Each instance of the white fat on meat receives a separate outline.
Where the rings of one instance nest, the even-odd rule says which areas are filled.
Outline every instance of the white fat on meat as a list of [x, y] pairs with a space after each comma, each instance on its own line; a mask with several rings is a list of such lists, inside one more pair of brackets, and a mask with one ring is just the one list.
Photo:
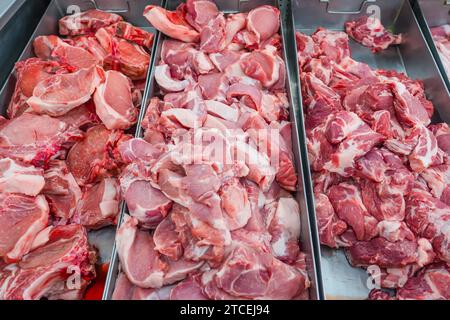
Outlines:
[[94, 96], [94, 100], [97, 114], [107, 129], [111, 130], [120, 129], [124, 130], [130, 128], [137, 120], [138, 110], [134, 107], [131, 89], [131, 80], [120, 72], [111, 70], [105, 73], [105, 81], [98, 86]]
[[214, 100], [206, 100], [205, 102], [207, 109], [208, 113], [214, 116], [217, 116], [225, 120], [230, 121], [236, 122], [238, 120], [239, 116], [239, 110], [236, 108]]
[[83, 104], [89, 100], [97, 87], [102, 81], [104, 70], [97, 66], [87, 69], [81, 69], [73, 73], [65, 74], [59, 74], [53, 75], [38, 84], [34, 89], [32, 97], [27, 100], [28, 106], [29, 104], [35, 113], [42, 114], [47, 114], [54, 117], [63, 115], [75, 108]]
[[186, 22], [180, 19], [181, 22], [177, 24], [177, 23], [170, 19], [169, 20], [169, 15], [173, 13], [158, 6], [149, 5], [145, 8], [144, 13], [145, 18], [151, 23], [153, 27], [172, 38], [182, 41], [187, 42], [197, 42], [199, 39], [199, 33]]
[[42, 169], [36, 168], [32, 166], [22, 164], [8, 158], [0, 159], [0, 191], [6, 193], [21, 193], [30, 196], [36, 196], [40, 193], [44, 186], [45, 182]]
[[160, 255], [154, 248], [154, 244], [152, 236], [148, 232], [139, 230], [137, 227], [138, 223], [137, 219], [125, 215], [123, 222], [116, 235], [116, 244], [121, 265], [128, 279], [135, 285], [144, 288], [161, 288], [163, 285], [165, 273], [168, 267], [166, 263], [162, 261]]
[[189, 81], [187, 80], [176, 80], [171, 77], [170, 72], [170, 68], [169, 66], [165, 64], [166, 65], [160, 65], [155, 68], [155, 78], [159, 86], [163, 89], [169, 92], [177, 92], [182, 91], [189, 85]]
[[32, 247], [33, 242], [37, 234], [47, 226], [49, 218], [49, 206], [44, 196], [40, 195], [36, 197], [32, 197], [16, 194], [1, 194], [0, 199], [1, 208], [0, 215], [0, 223], [1, 227], [0, 234], [0, 257], [9, 262], [14, 262], [20, 260], [23, 256], [29, 252]]

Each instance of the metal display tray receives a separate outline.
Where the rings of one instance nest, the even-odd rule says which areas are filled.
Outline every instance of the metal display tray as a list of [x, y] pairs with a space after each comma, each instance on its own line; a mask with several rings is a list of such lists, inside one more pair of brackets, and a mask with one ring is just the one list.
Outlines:
[[[296, 194], [296, 198], [300, 206], [301, 213], [301, 237], [300, 241], [302, 250], [307, 256], [307, 269], [311, 281], [310, 296], [311, 299], [320, 299], [319, 287], [317, 281], [316, 256], [315, 249], [317, 245], [311, 231], [311, 223], [308, 212], [303, 171], [302, 159], [300, 149], [300, 137], [297, 130], [294, 130], [299, 127], [299, 117], [301, 113], [298, 104], [294, 104], [294, 97], [290, 94], [295, 91], [294, 73], [288, 69], [286, 87], [290, 103], [290, 119], [293, 124], [292, 136], [295, 160], [299, 181], [299, 188]], [[258, 6], [265, 5], [272, 5], [281, 9], [285, 12], [283, 7], [287, 2], [264, 0], [253, 0], [237, 1], [217, 0], [216, 3], [221, 11], [228, 13], [243, 12], [247, 12]], [[151, 98], [158, 94], [158, 90], [154, 75], [154, 66], [159, 64], [162, 44], [167, 37], [160, 33], [157, 38], [150, 78], [148, 82], [146, 102], [142, 109], [146, 108]], [[110, 300], [112, 296], [119, 271], [119, 260], [115, 246], [113, 250], [113, 255], [104, 293], [104, 300]], [[286, 64], [288, 56], [286, 50], [288, 43], [287, 39], [284, 20], [281, 25], [281, 32], [284, 50], [283, 53]], [[164, 8], [169, 10], [173, 10], [182, 2], [167, 0]], [[137, 130], [137, 135], [142, 136], [142, 131], [140, 127]]]
[[[383, 24], [396, 33], [404, 34], [404, 43], [374, 55], [369, 49], [351, 40], [351, 47], [353, 56], [356, 60], [364, 62], [377, 69], [389, 69], [404, 72], [412, 78], [423, 80], [427, 96], [434, 104], [436, 111], [432, 122], [445, 122], [450, 123], [450, 97], [438, 67], [424, 37], [409, 1], [404, 0], [294, 0], [288, 8], [288, 29], [309, 34], [313, 33], [319, 26], [334, 30], [343, 30], [345, 21], [356, 19], [362, 15], [369, 15], [378, 12]], [[346, 258], [343, 250], [336, 250], [323, 246], [319, 246], [316, 258], [316, 263], [320, 271], [319, 283], [323, 286], [323, 299], [366, 299], [370, 290], [368, 275], [364, 269], [351, 267]], [[309, 212], [312, 216], [310, 221], [315, 221], [315, 207], [313, 191], [307, 148], [303, 114], [301, 111], [298, 115], [301, 141], [301, 154], [305, 165], [304, 169]], [[297, 56], [295, 35], [291, 34], [292, 44], [289, 49], [292, 54], [290, 61], [295, 72], [295, 79], [301, 86]], [[297, 89], [298, 104], [304, 108], [299, 88]]]
[[450, 91], [450, 75], [447, 74], [438, 50], [433, 39], [431, 32], [431, 28], [446, 24], [450, 24], [450, 1], [438, 0], [414, 0], [413, 4], [413, 8], [432, 53], [436, 61], [443, 78], [449, 91]]
[[[96, 8], [105, 11], [119, 14], [128, 22], [136, 26], [155, 34], [157, 33], [155, 29], [150, 27], [143, 15], [144, 7], [151, 4], [160, 5], [161, 1], [141, 0], [91, 0], [87, 1], [83, 0], [52, 0], [40, 21], [18, 61], [24, 60], [34, 56], [33, 49], [33, 40], [37, 37], [42, 35], [59, 34], [58, 29], [58, 21], [63, 17], [70, 14]], [[109, 263], [111, 259], [115, 240], [116, 226], [110, 226], [96, 231], [89, 231], [88, 235], [90, 244], [94, 246], [98, 251], [99, 255], [97, 263], [102, 264]], [[1, 115], [5, 116], [7, 108], [13, 94], [16, 82], [16, 76], [13, 69], [7, 79], [0, 92], [0, 107]], [[143, 103], [141, 106], [139, 119], [142, 119], [144, 110], [144, 103], [148, 93], [144, 90], [143, 99]], [[139, 123], [135, 128], [129, 130], [129, 134], [137, 136], [136, 127], [140, 127]], [[152, 53], [151, 57], [149, 70], [147, 76], [148, 81], [151, 70], [153, 55]], [[121, 217], [124, 209], [124, 202], [122, 202], [121, 209]], [[155, 49], [156, 41], [151, 51]]]

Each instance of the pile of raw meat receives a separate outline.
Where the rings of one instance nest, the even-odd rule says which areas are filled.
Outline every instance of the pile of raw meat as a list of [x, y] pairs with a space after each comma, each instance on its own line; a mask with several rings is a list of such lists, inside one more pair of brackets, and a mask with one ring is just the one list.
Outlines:
[[[309, 157], [313, 175], [317, 217], [321, 243], [333, 248], [344, 248], [350, 264], [357, 267], [377, 266], [380, 272], [376, 275], [382, 288], [397, 289], [394, 297], [380, 290], [371, 291], [371, 299], [450, 299], [450, 273], [450, 129], [445, 123], [431, 124], [433, 105], [426, 98], [422, 82], [408, 78], [405, 74], [387, 70], [373, 70], [367, 65], [352, 59], [349, 44], [349, 38], [346, 33], [319, 28], [312, 36], [297, 33], [298, 56], [301, 72], [302, 90]], [[368, 19], [347, 23], [347, 30], [354, 39], [374, 48], [386, 48], [391, 42], [393, 36], [376, 34], [360, 24]], [[387, 43], [372, 42], [377, 38], [386, 39]]]
[[169, 37], [162, 44], [160, 61], [155, 70], [155, 78], [161, 94], [152, 98], [142, 124], [145, 134], [143, 139], [130, 140], [119, 148], [122, 158], [129, 164], [120, 176], [121, 186], [130, 214], [126, 216], [116, 238], [121, 267], [121, 272], [115, 286], [114, 299], [307, 299], [309, 286], [305, 256], [299, 249], [300, 221], [299, 207], [291, 193], [296, 191], [297, 180], [292, 151], [291, 128], [286, 90], [286, 68], [281, 54], [280, 11], [272, 6], [261, 6], [247, 13], [223, 15], [213, 2], [198, 0], [181, 4], [173, 13], [155, 5], [147, 7], [144, 14], [151, 24]]
[[35, 57], [16, 63], [17, 84], [7, 112], [8, 119], [1, 117], [0, 128], [0, 299], [79, 299], [95, 274], [96, 251], [88, 244], [87, 231], [116, 223], [121, 196], [118, 176], [125, 164], [118, 151], [119, 145], [132, 137], [124, 132], [137, 122], [138, 110], [150, 60], [149, 49], [153, 41], [153, 35], [126, 22], [119, 15], [94, 10], [62, 18], [59, 27], [61, 37], [54, 35], [37, 37], [34, 41]]
[[431, 32], [437, 49], [438, 49], [439, 54], [444, 67], [447, 74], [450, 76], [450, 25], [445, 25], [437, 27], [431, 28]]

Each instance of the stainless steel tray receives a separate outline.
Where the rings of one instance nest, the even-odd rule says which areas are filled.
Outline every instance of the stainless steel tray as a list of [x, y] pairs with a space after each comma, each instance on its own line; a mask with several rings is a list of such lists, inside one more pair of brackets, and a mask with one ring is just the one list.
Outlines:
[[[450, 97], [437, 65], [422, 33], [409, 1], [405, 0], [293, 0], [288, 9], [288, 29], [309, 34], [313, 33], [319, 26], [334, 30], [343, 30], [345, 22], [363, 15], [372, 14], [377, 9], [383, 24], [395, 32], [404, 34], [404, 43], [377, 54], [373, 54], [369, 49], [358, 44], [351, 40], [351, 48], [355, 59], [369, 64], [372, 68], [383, 69], [392, 69], [403, 72], [415, 79], [420, 79], [424, 80], [427, 96], [434, 104], [436, 110], [433, 122], [450, 122]], [[321, 272], [319, 280], [323, 288], [323, 299], [366, 299], [370, 290], [368, 285], [368, 276], [363, 269], [351, 267], [348, 262], [342, 250], [336, 250], [323, 246], [319, 246], [316, 259]], [[303, 115], [301, 111], [298, 116], [300, 124], [301, 150], [303, 161], [306, 165], [304, 169], [309, 211], [312, 216], [310, 221], [315, 221], [315, 208], [309, 164]], [[291, 34], [291, 40], [292, 44], [289, 49], [293, 54], [290, 59], [297, 83], [302, 84], [299, 78], [295, 36]], [[297, 102], [302, 106], [301, 94], [297, 92]], [[313, 231], [318, 231], [316, 226]]]
[[[299, 190], [296, 195], [302, 213], [301, 218], [301, 246], [302, 250], [307, 256], [307, 267], [309, 276], [311, 281], [310, 296], [311, 299], [319, 299], [320, 295], [317, 280], [317, 272], [315, 262], [315, 243], [311, 233], [311, 224], [309, 217], [307, 206], [307, 198], [305, 192], [305, 184], [303, 180], [303, 167], [300, 149], [300, 138], [298, 132], [295, 128], [299, 126], [299, 120], [298, 116], [300, 115], [298, 104], [294, 104], [294, 97], [290, 94], [295, 91], [295, 87], [291, 86], [294, 73], [288, 70], [287, 81], [287, 90], [290, 101], [290, 110], [291, 120], [293, 124], [293, 145], [296, 165], [299, 177]], [[287, 2], [264, 0], [250, 0], [236, 1], [217, 0], [216, 3], [221, 11], [228, 13], [241, 12], [247, 12], [260, 5], [272, 5], [281, 8], [283, 13], [285, 11], [283, 7]], [[112, 261], [103, 298], [106, 300], [111, 300], [119, 270], [119, 262], [117, 252], [114, 248]], [[157, 87], [154, 75], [154, 68], [152, 65], [150, 78], [147, 89], [146, 106], [152, 97], [157, 95]], [[166, 37], [160, 33], [157, 38], [156, 48], [154, 51], [154, 56], [153, 65], [157, 64], [161, 53], [162, 43]], [[281, 30], [284, 47], [284, 58], [287, 64], [288, 56], [286, 50], [288, 43], [285, 30], [285, 22], [283, 18]], [[174, 10], [181, 1], [177, 1], [167, 0], [165, 7], [169, 10]], [[142, 134], [140, 126], [137, 131], [138, 136]], [[129, 214], [125, 211], [124, 214]]]
[[[43, 35], [58, 34], [58, 20], [67, 15], [76, 12], [84, 11], [90, 9], [97, 8], [105, 11], [118, 13], [127, 21], [150, 32], [156, 33], [155, 29], [150, 27], [143, 16], [143, 12], [146, 5], [153, 4], [160, 5], [161, 1], [139, 0], [91, 0], [87, 1], [83, 0], [52, 0], [35, 30], [19, 59], [20, 61], [34, 56], [33, 51], [33, 40], [37, 37]], [[98, 264], [110, 263], [112, 255], [115, 238], [116, 226], [111, 226], [95, 231], [90, 231], [88, 235], [90, 243], [98, 249], [99, 253]], [[16, 77], [13, 70], [7, 79], [0, 92], [0, 107], [1, 115], [5, 115], [10, 100], [13, 94], [16, 82]], [[130, 134], [136, 134], [136, 129], [131, 129]], [[141, 107], [141, 113], [145, 112], [143, 103]], [[143, 102], [147, 95], [147, 91], [144, 91]], [[147, 76], [148, 81], [151, 70], [150, 67]], [[152, 59], [149, 64], [152, 66]], [[122, 213], [124, 206], [122, 203]], [[156, 45], [154, 42], [153, 50]]]
[[431, 32], [430, 28], [440, 26], [446, 24], [450, 24], [450, 1], [438, 0], [414, 0], [413, 7], [425, 37], [441, 72], [443, 78], [446, 84], [448, 90], [450, 90], [450, 75], [447, 74], [434, 41]]

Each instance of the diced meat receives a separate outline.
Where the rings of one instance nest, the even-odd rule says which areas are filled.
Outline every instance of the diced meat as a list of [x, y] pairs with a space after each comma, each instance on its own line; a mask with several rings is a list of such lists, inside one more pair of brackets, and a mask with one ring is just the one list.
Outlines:
[[373, 52], [381, 51], [387, 49], [390, 45], [394, 45], [401, 44], [402, 40], [402, 35], [395, 35], [385, 29], [381, 22], [378, 18], [371, 16], [372, 17], [363, 16], [357, 20], [348, 22], [345, 24], [346, 32], [354, 39], [358, 42], [367, 47], [371, 48]]
[[120, 273], [117, 278], [114, 291], [112, 296], [112, 300], [169, 300], [172, 291], [174, 286], [169, 286], [161, 288], [162, 289], [141, 288], [132, 284], [127, 278], [126, 274]]
[[345, 183], [338, 184], [340, 185], [332, 186], [329, 190], [328, 197], [334, 208], [337, 215], [353, 229], [358, 240], [369, 240], [376, 235], [376, 230], [377, 220], [370, 215], [367, 210], [362, 201], [361, 192], [357, 186]]
[[37, 196], [43, 188], [45, 184], [43, 170], [29, 165], [25, 165], [8, 158], [0, 159], [0, 193], [18, 193], [30, 196]]
[[[2, 193], [0, 196], [0, 223], [1, 227], [0, 236], [0, 258], [9, 263], [18, 261], [30, 251], [34, 240], [37, 234], [46, 227], [49, 219], [49, 210], [48, 203], [42, 195], [35, 197], [17, 194], [12, 194]], [[0, 284], [1, 282], [1, 274], [0, 276]]]
[[325, 194], [315, 194], [316, 214], [317, 218], [317, 222], [319, 230], [320, 239], [321, 243], [333, 248], [337, 248], [339, 245], [339, 241], [338, 237], [347, 230], [347, 224], [336, 215], [335, 211], [328, 198]]
[[182, 81], [171, 78], [170, 69], [168, 65], [160, 65], [155, 68], [155, 79], [159, 86], [163, 89], [169, 92], [177, 92], [182, 91], [188, 86], [189, 82], [186, 80], [182, 80]]
[[105, 75], [105, 82], [99, 85], [96, 90], [93, 98], [95, 103], [97, 114], [107, 129], [112, 130], [120, 129], [124, 130], [129, 128], [137, 122], [138, 110], [134, 107], [133, 102], [131, 88], [131, 80], [118, 71], [108, 71]]
[[60, 116], [81, 105], [88, 101], [95, 90], [102, 80], [103, 76], [103, 69], [96, 67], [88, 69], [82, 69], [76, 72], [68, 74], [61, 74], [53, 75], [40, 82], [33, 90], [33, 96], [26, 101], [36, 113], [45, 114], [52, 116]]

